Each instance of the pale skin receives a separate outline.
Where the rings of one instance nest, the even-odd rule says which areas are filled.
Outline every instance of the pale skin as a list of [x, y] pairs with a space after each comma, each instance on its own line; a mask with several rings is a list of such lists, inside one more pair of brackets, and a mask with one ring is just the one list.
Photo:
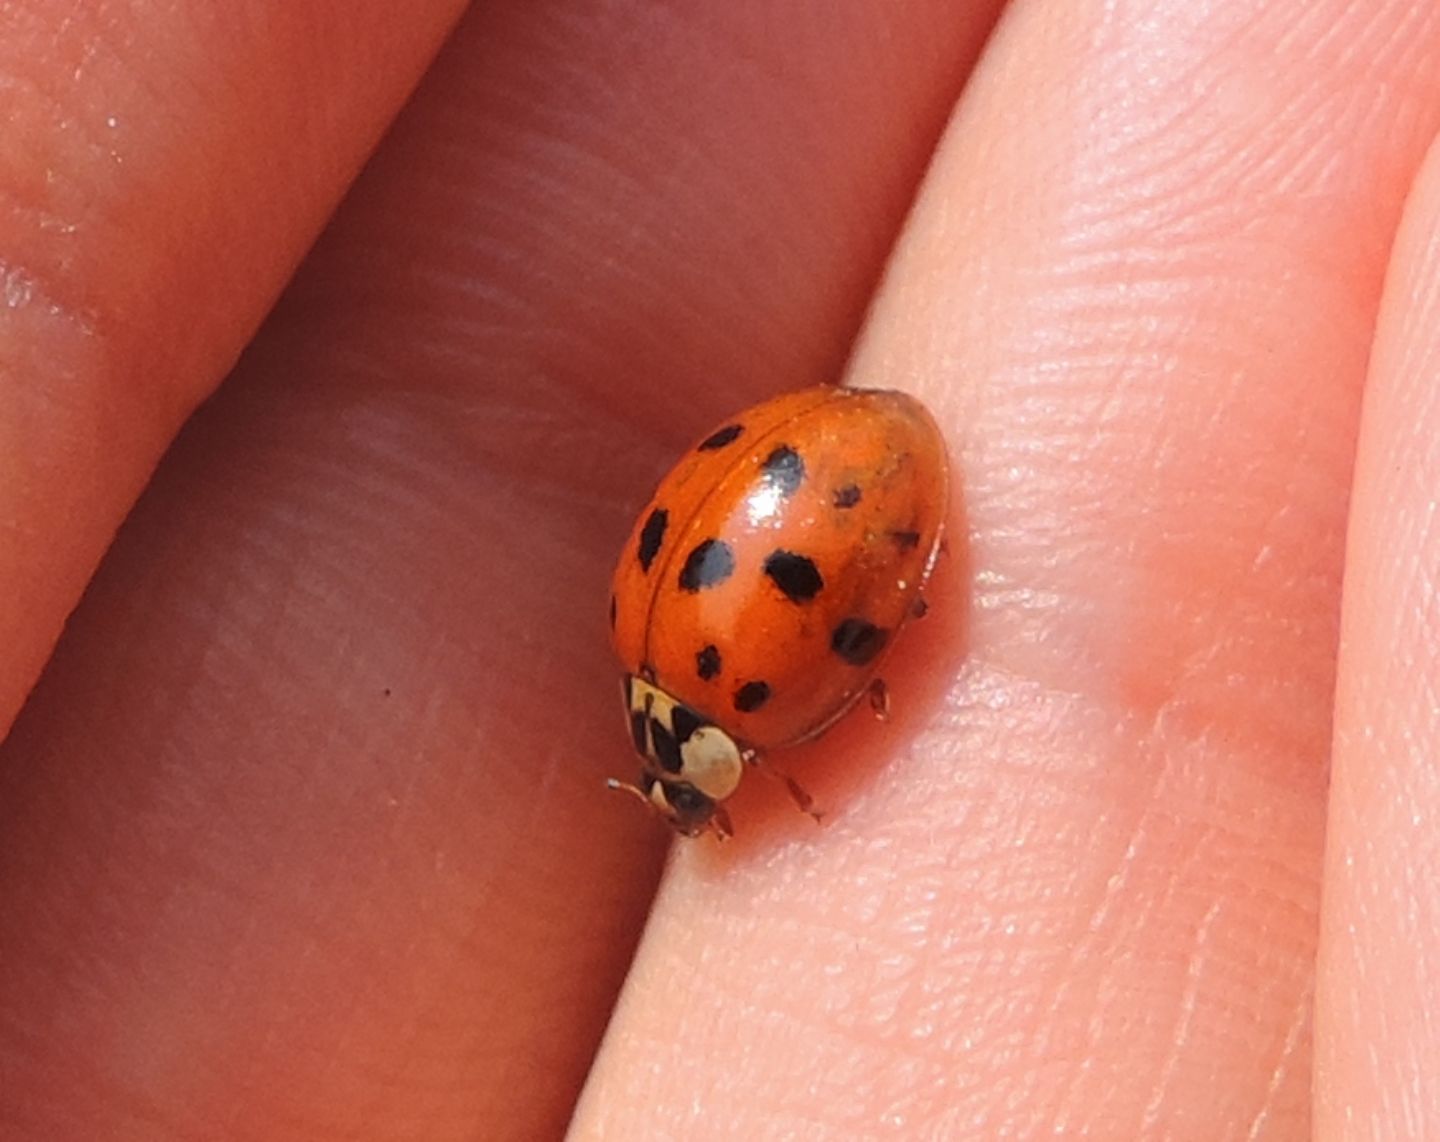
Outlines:
[[[20, 3], [0, 8], [0, 721], [14, 723], [0, 757], [0, 1139], [320, 1139], [753, 1138], [1382, 1139], [1440, 1137], [1440, 782], [1437, 772], [1440, 202], [1440, 10], [1426, 0], [1013, 0], [928, 0], [811, 4], [509, 0], [476, 6], [437, 61], [458, 2]], [[826, 812], [819, 827], [756, 774], [728, 804], [737, 837], [682, 843], [661, 876], [668, 834], [603, 779], [635, 774], [604, 628], [614, 551], [658, 474], [718, 418], [776, 391], [840, 378], [916, 391], [945, 426], [962, 502], [929, 608], [886, 664], [892, 718], [881, 726], [863, 709], [784, 761]], [[335, 220], [233, 374], [226, 375], [320, 229]], [[415, 83], [422, 86], [349, 194], [346, 188]]]

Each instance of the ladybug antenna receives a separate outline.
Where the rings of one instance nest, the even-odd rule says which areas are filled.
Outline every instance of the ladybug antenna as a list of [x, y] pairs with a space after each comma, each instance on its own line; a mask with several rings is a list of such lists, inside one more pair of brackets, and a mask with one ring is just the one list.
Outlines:
[[649, 808], [653, 809], [654, 805], [647, 794], [638, 787], [632, 784], [622, 782], [610, 777], [606, 782], [606, 787], [611, 790], [627, 793], [637, 798]]

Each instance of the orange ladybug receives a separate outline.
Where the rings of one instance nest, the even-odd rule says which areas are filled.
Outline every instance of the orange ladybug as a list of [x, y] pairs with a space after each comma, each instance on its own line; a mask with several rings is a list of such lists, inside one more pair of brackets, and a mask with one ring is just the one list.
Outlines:
[[625, 670], [624, 696], [634, 744], [644, 763], [639, 784], [608, 783], [643, 800], [683, 836], [733, 831], [721, 803], [735, 791], [747, 765], [768, 770], [786, 784], [798, 805], [814, 815], [809, 797], [795, 782], [766, 763], [763, 752], [807, 741], [821, 734], [867, 693], [882, 711], [885, 691], [876, 671], [905, 621], [925, 610], [922, 594], [941, 547], [947, 508], [948, 472], [944, 443], [934, 419], [918, 400], [901, 392], [818, 387], [769, 399], [715, 428], [678, 462], [641, 513], [617, 565], [610, 604], [612, 639]]

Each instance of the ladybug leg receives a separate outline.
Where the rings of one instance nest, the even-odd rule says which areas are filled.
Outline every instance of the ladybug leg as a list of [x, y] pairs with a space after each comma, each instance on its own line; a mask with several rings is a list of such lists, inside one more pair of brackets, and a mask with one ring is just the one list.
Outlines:
[[710, 820], [710, 830], [719, 842], [724, 842], [734, 835], [732, 825], [728, 814], [723, 807], [717, 805], [713, 815]]
[[888, 720], [890, 712], [890, 698], [888, 686], [882, 678], [877, 677], [870, 682], [866, 691], [871, 709], [878, 720], [883, 721]]
[[822, 822], [822, 813], [814, 808], [813, 798], [792, 776], [776, 767], [757, 753], [751, 751], [745, 756], [745, 760], [772, 779], [783, 784], [797, 807], [815, 820], [817, 824]]

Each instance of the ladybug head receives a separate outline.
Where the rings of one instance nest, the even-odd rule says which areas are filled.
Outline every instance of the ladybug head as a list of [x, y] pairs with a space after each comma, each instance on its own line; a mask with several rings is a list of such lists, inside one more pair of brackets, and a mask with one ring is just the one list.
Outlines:
[[648, 801], [676, 832], [687, 837], [695, 837], [713, 828], [723, 837], [731, 834], [729, 823], [718, 802], [687, 782], [663, 780], [648, 771], [641, 777], [641, 788], [646, 791]]
[[734, 834], [727, 814], [719, 803], [687, 782], [663, 780], [648, 769], [643, 771], [638, 785], [630, 785], [612, 778], [607, 781], [608, 788], [631, 794], [642, 801], [677, 833], [687, 837], [694, 837], [711, 830], [722, 840]]

